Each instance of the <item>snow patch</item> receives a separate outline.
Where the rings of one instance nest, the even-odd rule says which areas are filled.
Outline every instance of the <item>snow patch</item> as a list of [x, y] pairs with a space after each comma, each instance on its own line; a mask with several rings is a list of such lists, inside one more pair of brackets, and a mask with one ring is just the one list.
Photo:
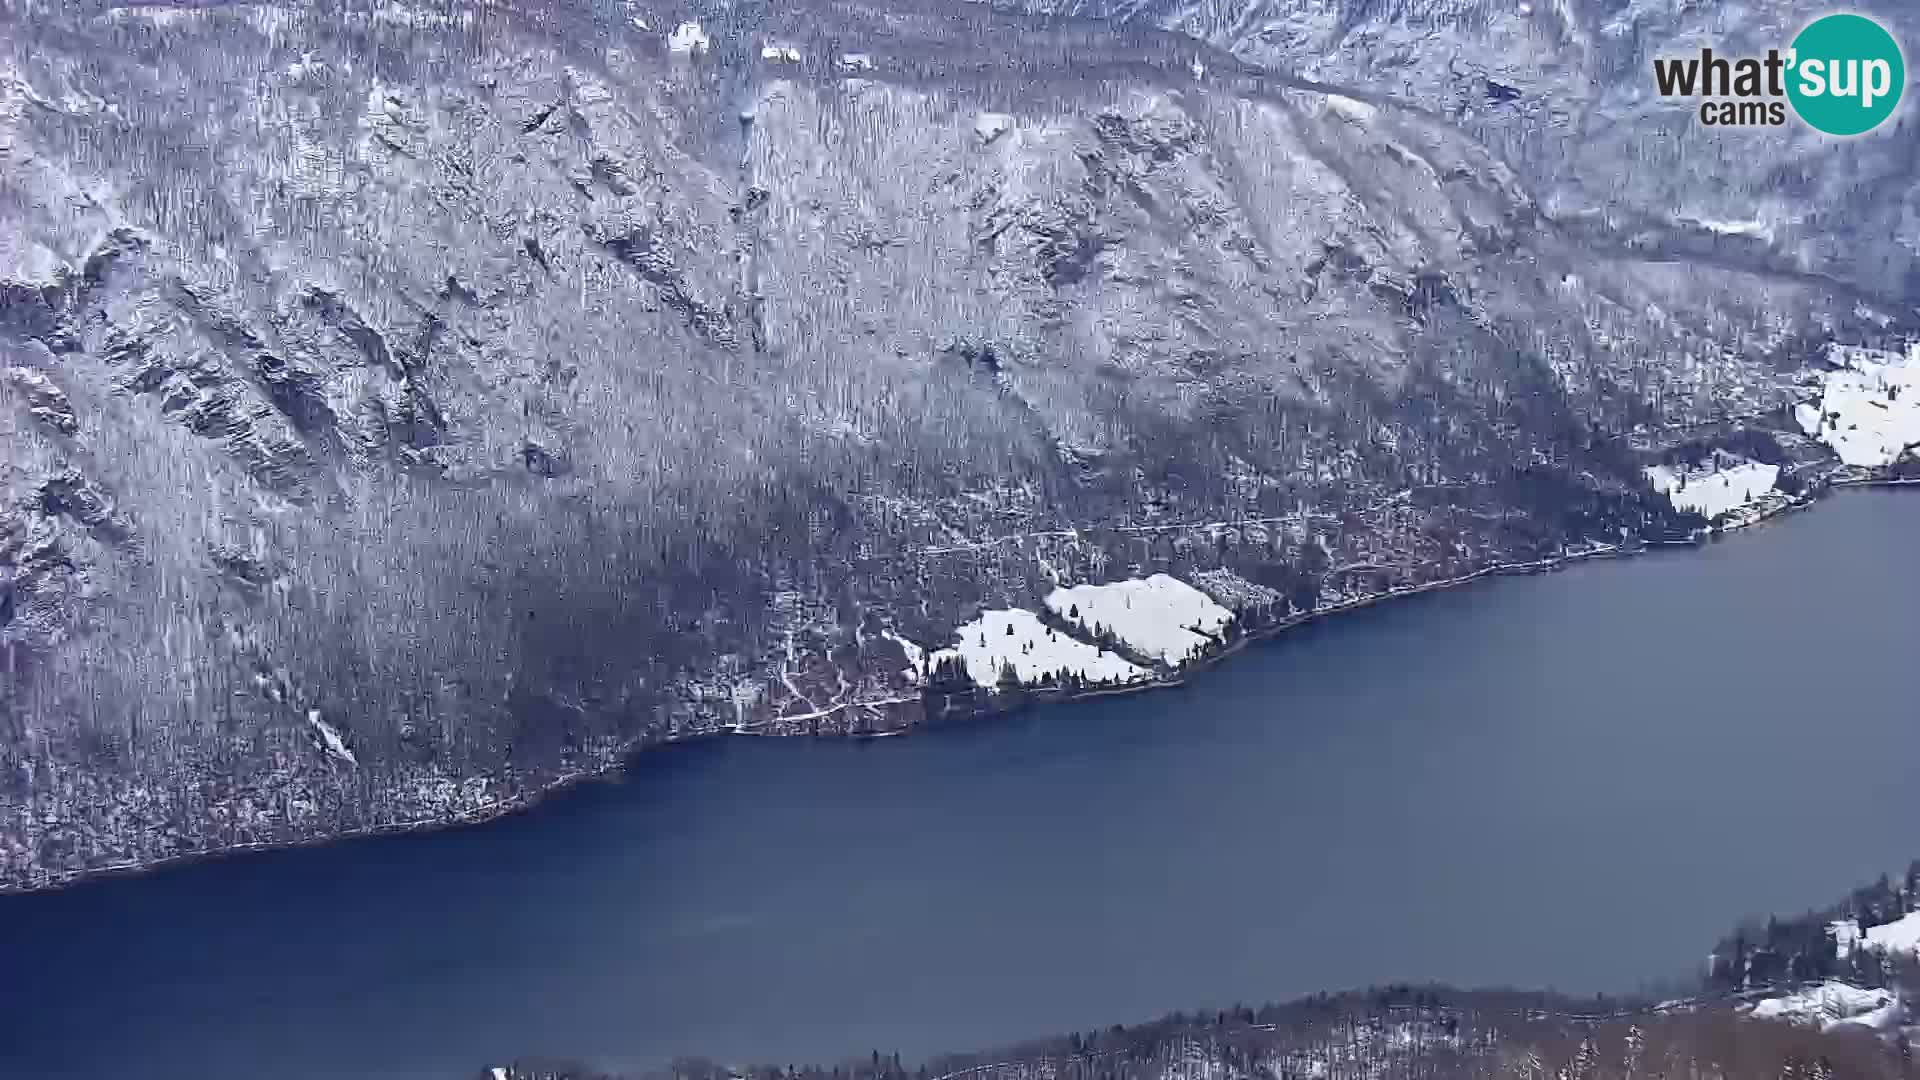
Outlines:
[[1120, 657], [1043, 624], [1035, 613], [1022, 609], [984, 611], [979, 618], [958, 627], [956, 645], [936, 652], [930, 659], [934, 664], [949, 656], [959, 656], [976, 686], [997, 687], [1004, 666], [1011, 664], [1019, 681], [1025, 685], [1039, 684], [1046, 675], [1075, 674], [1089, 683], [1128, 683], [1143, 680], [1149, 673]]
[[710, 48], [711, 40], [698, 22], [688, 21], [680, 24], [668, 35], [667, 42], [670, 51], [677, 54], [688, 54], [694, 52], [705, 52]]
[[1157, 574], [1145, 579], [1132, 579], [1104, 585], [1082, 585], [1054, 590], [1044, 599], [1048, 609], [1082, 632], [1097, 635], [1096, 627], [1111, 631], [1119, 641], [1141, 654], [1176, 666], [1197, 656], [1234, 620], [1231, 612], [1203, 592], [1167, 574]]
[[1864, 989], [1833, 980], [1791, 994], [1758, 1002], [1751, 1009], [1749, 1015], [1756, 1019], [1820, 1025], [1824, 1029], [1851, 1022], [1856, 1023], [1868, 1021], [1885, 1010], [1897, 1007], [1894, 992], [1884, 989]]
[[1900, 920], [1866, 929], [1864, 936], [1865, 946], [1880, 951], [1920, 953], [1920, 910], [1906, 915]]
[[1876, 1009], [1840, 1020], [1829, 1027], [1847, 1026], [1862, 1027], [1881, 1032], [1889, 1031], [1901, 1025], [1906, 1016], [1905, 1007], [1896, 994], [1895, 998]]
[[1839, 959], [1847, 959], [1861, 938], [1859, 923], [1855, 920], [1845, 919], [1830, 923], [1828, 927], [1828, 935], [1834, 941], [1836, 954]]
[[1326, 100], [1328, 107], [1333, 111], [1351, 120], [1364, 123], [1373, 119], [1378, 111], [1373, 105], [1337, 94], [1328, 94]]
[[1807, 434], [1827, 444], [1846, 465], [1864, 468], [1888, 467], [1920, 444], [1920, 344], [1910, 345], [1905, 355], [1874, 350], [1833, 346], [1827, 359], [1839, 369], [1825, 372], [1819, 399], [1795, 408], [1796, 419]]
[[1711, 520], [1753, 501], [1775, 489], [1779, 467], [1722, 454], [1708, 468], [1697, 470], [1681, 470], [1666, 465], [1646, 468], [1645, 473], [1655, 491], [1665, 495], [1677, 509], [1695, 511]]
[[974, 123], [974, 134], [984, 143], [991, 143], [1014, 127], [1015, 121], [1011, 115], [1001, 113], [983, 112], [976, 116]]
[[1680, 224], [1696, 227], [1722, 236], [1751, 237], [1771, 243], [1775, 236], [1773, 226], [1759, 217], [1745, 221], [1733, 221], [1701, 217], [1682, 217], [1675, 220]]
[[307, 712], [307, 722], [320, 736], [323, 747], [328, 754], [351, 765], [357, 765], [357, 760], [351, 749], [347, 746], [338, 730], [323, 720], [320, 710], [312, 709]]

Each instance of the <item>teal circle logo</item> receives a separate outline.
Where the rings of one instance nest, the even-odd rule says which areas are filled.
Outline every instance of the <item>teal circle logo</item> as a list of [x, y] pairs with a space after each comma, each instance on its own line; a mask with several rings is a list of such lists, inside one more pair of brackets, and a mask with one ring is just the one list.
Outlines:
[[1890, 33], [1877, 22], [1856, 14], [1832, 14], [1813, 21], [1793, 40], [1787, 91], [1790, 102], [1801, 119], [1818, 131], [1835, 136], [1854, 136], [1870, 131], [1886, 120], [1899, 104], [1907, 80], [1902, 50]]

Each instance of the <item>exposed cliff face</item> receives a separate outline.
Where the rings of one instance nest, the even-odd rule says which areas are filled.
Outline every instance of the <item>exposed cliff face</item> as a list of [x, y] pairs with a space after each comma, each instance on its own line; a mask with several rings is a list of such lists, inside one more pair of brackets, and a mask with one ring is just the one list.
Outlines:
[[[1584, 140], [1442, 103], [1423, 82], [1408, 108], [1378, 76], [1389, 46], [1355, 33], [1262, 53], [1272, 35], [1208, 30], [1243, 56], [1370, 84], [1337, 95], [1157, 30], [909, 4], [716, 13], [670, 43], [681, 10], [550, 5], [471, 13], [389, 4], [328, 18], [272, 6], [48, 8], [0, 5], [0, 470], [0, 885], [35, 884], [99, 866], [476, 814], [608, 761], [636, 741], [744, 722], [780, 732], [902, 724], [918, 710], [903, 638], [938, 647], [982, 604], [1033, 604], [1055, 582], [1229, 567], [1305, 606], [1336, 596], [1687, 523], [1649, 489], [1624, 436], [1788, 407], [1812, 343], [1890, 337], [1909, 327], [1910, 182], [1871, 171], [1912, 152], [1904, 131], [1843, 144], [1757, 133], [1620, 164], [1594, 157], [1600, 128], [1637, 141], [1666, 121], [1605, 107], [1640, 84], [1586, 23], [1509, 56], [1505, 14], [1456, 39], [1542, 70], [1536, 96], [1579, 84]], [[1665, 223], [1723, 206], [1717, 184], [1762, 189], [1759, 158], [1807, 172], [1794, 223], [1732, 240]], [[1644, 17], [1634, 39], [1642, 54], [1687, 24]], [[1367, 8], [1389, 30], [1421, 20]]]

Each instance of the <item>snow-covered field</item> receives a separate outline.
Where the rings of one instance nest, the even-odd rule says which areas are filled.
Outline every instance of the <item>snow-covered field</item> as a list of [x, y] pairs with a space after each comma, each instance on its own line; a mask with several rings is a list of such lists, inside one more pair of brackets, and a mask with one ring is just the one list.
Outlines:
[[1232, 622], [1233, 614], [1206, 594], [1164, 573], [1143, 579], [1133, 579], [1102, 585], [1081, 585], [1055, 590], [1044, 599], [1048, 609], [1085, 634], [1097, 637], [1096, 628], [1105, 627], [1130, 649], [1174, 666], [1193, 658]]
[[1863, 936], [1866, 947], [1891, 952], [1920, 953], [1920, 912], [1913, 912], [1896, 921], [1867, 929]]
[[1896, 995], [1887, 989], [1864, 989], [1835, 981], [1830, 981], [1789, 995], [1757, 1002], [1750, 1011], [1752, 1018], [1814, 1024], [1830, 1029], [1846, 1022], [1878, 1027], [1890, 1015], [1888, 1010], [1898, 1010]]
[[1710, 520], [1758, 499], [1775, 488], [1779, 470], [1777, 466], [1724, 455], [1707, 469], [1683, 471], [1669, 466], [1647, 467], [1645, 474], [1655, 490], [1666, 495], [1677, 509], [1696, 511]]
[[1116, 655], [1060, 632], [1042, 623], [1035, 613], [1018, 608], [983, 612], [981, 617], [958, 628], [956, 645], [937, 651], [928, 659], [936, 664], [948, 656], [959, 655], [974, 683], [985, 688], [998, 685], [1003, 665], [1011, 663], [1021, 684], [1035, 685], [1047, 674], [1076, 674], [1090, 683], [1116, 684], [1144, 680], [1150, 673]]
[[1805, 433], [1827, 444], [1846, 465], [1867, 468], [1885, 467], [1897, 461], [1910, 449], [1920, 445], [1920, 344], [1909, 345], [1906, 355], [1837, 346], [1830, 350], [1829, 361], [1843, 366], [1825, 374], [1819, 399], [1796, 408], [1795, 417]]

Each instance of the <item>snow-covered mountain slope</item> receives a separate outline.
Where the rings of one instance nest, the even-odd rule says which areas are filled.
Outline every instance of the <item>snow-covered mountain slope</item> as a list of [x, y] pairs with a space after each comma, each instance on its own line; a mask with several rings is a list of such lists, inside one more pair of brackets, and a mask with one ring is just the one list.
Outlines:
[[[1723, 56], [1749, 56], [1787, 45], [1806, 21], [1829, 10], [1787, 0], [1021, 0], [1004, 0], [1019, 9], [1105, 15], [1130, 24], [1165, 26], [1209, 42], [1236, 58], [1369, 95], [1415, 104], [1467, 132], [1512, 165], [1545, 214], [1571, 227], [1587, 222], [1635, 249], [1709, 261], [1763, 262], [1781, 270], [1827, 276], [1886, 299], [1920, 300], [1920, 198], [1914, 185], [1913, 94], [1896, 120], [1866, 139], [1832, 141], [1805, 127], [1726, 129], [1698, 123], [1693, 102], [1659, 98], [1651, 74], [1655, 57], [1694, 55], [1705, 45]], [[1871, 0], [1843, 7], [1879, 18], [1903, 42], [1920, 41], [1920, 9], [1899, 0]]]

